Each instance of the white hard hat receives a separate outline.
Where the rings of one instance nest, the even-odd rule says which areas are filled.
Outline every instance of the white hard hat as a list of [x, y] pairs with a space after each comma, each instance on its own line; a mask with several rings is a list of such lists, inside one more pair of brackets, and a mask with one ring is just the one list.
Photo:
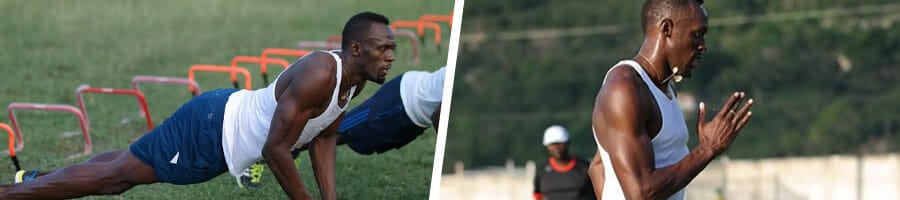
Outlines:
[[555, 143], [567, 143], [569, 138], [568, 134], [566, 130], [563, 126], [557, 125], [552, 125], [545, 130], [543, 140], [543, 145], [546, 146]]

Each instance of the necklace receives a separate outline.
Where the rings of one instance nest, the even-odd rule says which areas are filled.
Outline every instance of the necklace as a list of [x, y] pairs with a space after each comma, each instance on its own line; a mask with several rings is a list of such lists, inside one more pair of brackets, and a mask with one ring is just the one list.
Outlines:
[[[654, 72], [660, 73], [658, 71], [658, 70], [655, 66], [653, 62], [652, 62], [646, 57], [642, 54], [638, 54], [639, 57], [641, 58], [650, 65], [650, 68], [654, 70]], [[666, 83], [671, 77], [669, 77], [662, 80], [662, 83]]]
[[[347, 92], [343, 93], [340, 94], [340, 98], [341, 100], [345, 100], [348, 99], [348, 98], [350, 91], [349, 89]], [[344, 80], [350, 79], [349, 78], [347, 74], [346, 69], [342, 67], [342, 72], [343, 76], [342, 76]], [[340, 84], [343, 84], [341, 83], [337, 83], [339, 84], [338, 89], [340, 89]], [[344, 82], [343, 80], [340, 82]]]
[[[667, 85], [673, 84], [668, 81], [673, 78], [675, 78], [676, 82], [680, 82], [681, 78], [681, 76], [676, 74], [679, 68], [675, 67], [672, 74], [666, 78], [662, 80], [662, 84]], [[648, 63], [653, 70], [658, 73], [657, 69], [653, 63], [646, 57], [642, 54], [638, 54], [638, 56]], [[673, 97], [667, 92], [663, 91], [663, 92], [667, 97], [671, 99]]]

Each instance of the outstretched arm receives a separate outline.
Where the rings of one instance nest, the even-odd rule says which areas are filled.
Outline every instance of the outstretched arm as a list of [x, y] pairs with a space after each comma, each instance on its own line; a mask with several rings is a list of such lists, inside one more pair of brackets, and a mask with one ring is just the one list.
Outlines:
[[329, 200], [336, 199], [335, 178], [335, 162], [336, 154], [337, 132], [340, 124], [344, 116], [343, 112], [334, 122], [319, 135], [314, 138], [311, 144], [310, 153], [310, 159], [312, 163], [312, 167], [321, 195], [322, 199], [327, 199]]
[[300, 177], [289, 150], [299, 137], [308, 120], [313, 116], [315, 111], [319, 106], [328, 102], [334, 83], [334, 69], [317, 65], [327, 65], [331, 55], [319, 55], [314, 54], [294, 65], [299, 65], [288, 70], [299, 70], [297, 77], [290, 78], [287, 88], [277, 98], [279, 103], [275, 110], [266, 142], [262, 150], [263, 155], [282, 188], [291, 199], [307, 199], [311, 198]]
[[741, 96], [733, 95], [713, 121], [709, 123], [704, 123], [705, 108], [701, 105], [699, 130], [700, 134], [700, 145], [677, 163], [663, 168], [655, 168], [653, 150], [647, 128], [649, 111], [642, 110], [654, 104], [645, 100], [641, 100], [639, 84], [632, 82], [636, 79], [620, 78], [608, 81], [598, 96], [596, 101], [593, 122], [598, 139], [602, 146], [609, 154], [612, 163], [594, 163], [594, 165], [601, 164], [612, 164], [626, 198], [631, 199], [659, 199], [666, 198], [685, 187], [697, 174], [705, 168], [710, 161], [730, 144], [736, 134], [749, 118], [749, 108], [752, 101], [747, 103], [740, 112], [733, 112], [732, 108], [739, 102]]

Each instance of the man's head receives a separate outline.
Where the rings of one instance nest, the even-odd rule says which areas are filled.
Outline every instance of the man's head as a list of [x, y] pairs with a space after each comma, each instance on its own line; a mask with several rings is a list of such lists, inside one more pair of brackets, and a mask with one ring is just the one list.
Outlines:
[[394, 59], [394, 53], [393, 51], [396, 46], [395, 39], [393, 32], [389, 26], [389, 20], [382, 15], [370, 12], [363, 12], [355, 15], [348, 20], [343, 29], [342, 36], [342, 51], [352, 56], [351, 62], [359, 71], [363, 73], [366, 79], [380, 84], [384, 82], [389, 68]]
[[557, 159], [568, 159], [568, 150], [567, 146], [568, 142], [568, 134], [565, 128], [559, 125], [554, 125], [547, 128], [544, 133], [543, 142], [544, 145], [547, 149], [548, 153], [552, 158]]
[[705, 41], [704, 37], [707, 30], [707, 15], [706, 11], [702, 6], [703, 0], [646, 0], [643, 6], [641, 19], [645, 40], [655, 40], [660, 50], [659, 55], [663, 56], [670, 69], [678, 67], [678, 74], [689, 78], [691, 70], [695, 68], [702, 52], [706, 50]]

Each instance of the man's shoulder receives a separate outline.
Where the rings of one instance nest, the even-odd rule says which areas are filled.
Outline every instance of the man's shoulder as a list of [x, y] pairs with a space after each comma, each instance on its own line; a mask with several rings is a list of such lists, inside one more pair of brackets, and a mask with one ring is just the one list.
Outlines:
[[595, 112], [599, 112], [603, 113], [611, 111], [630, 112], [635, 112], [646, 98], [642, 98], [648, 91], [641, 86], [641, 77], [631, 67], [625, 66], [620, 66], [609, 71], [604, 82], [595, 99]]
[[[327, 101], [330, 97], [331, 92], [336, 84], [336, 73], [338, 72], [336, 68], [336, 62], [328, 52], [316, 51], [301, 58], [291, 65], [279, 78], [279, 85], [283, 81], [288, 81], [284, 83], [290, 85], [285, 88], [294, 88], [292, 89], [286, 89], [282, 92], [289, 92], [305, 99], [305, 102], [314, 102]], [[276, 93], [276, 95], [282, 95], [282, 93]]]
[[291, 66], [291, 68], [301, 68], [297, 70], [293, 70], [293, 76], [309, 81], [323, 83], [332, 81], [333, 78], [337, 71], [337, 63], [330, 53], [322, 51], [315, 51], [303, 57]]
[[309, 59], [308, 62], [304, 62], [302, 63], [311, 66], [302, 66], [305, 67], [310, 67], [315, 69], [324, 71], [335, 72], [337, 66], [337, 62], [332, 53], [324, 51], [313, 51], [308, 55], [303, 57], [302, 59]]
[[601, 93], [605, 91], [612, 92], [616, 92], [622, 89], [637, 89], [641, 82], [642, 81], [640, 75], [627, 63], [621, 63], [612, 67], [607, 73], [605, 77], [601, 91]]

